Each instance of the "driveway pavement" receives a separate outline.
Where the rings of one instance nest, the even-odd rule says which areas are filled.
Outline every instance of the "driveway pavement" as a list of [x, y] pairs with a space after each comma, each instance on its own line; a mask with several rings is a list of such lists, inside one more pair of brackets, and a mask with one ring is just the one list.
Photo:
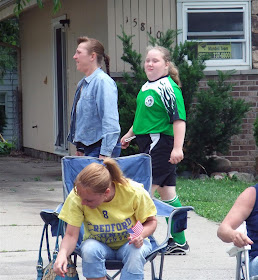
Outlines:
[[[36, 280], [36, 267], [39, 245], [43, 224], [39, 214], [42, 209], [54, 209], [62, 200], [61, 164], [57, 162], [35, 159], [28, 157], [0, 157], [0, 280]], [[216, 235], [218, 224], [210, 221], [197, 215], [193, 212], [189, 212], [188, 217], [188, 227], [186, 235], [190, 248], [189, 254], [185, 256], [166, 256], [165, 261], [163, 277], [164, 280], [189, 280], [203, 280], [216, 279], [225, 280], [234, 279], [235, 271], [235, 259], [228, 257], [226, 251], [230, 245], [225, 244], [218, 239]], [[159, 217], [156, 235], [160, 240], [164, 235], [165, 220]], [[145, 279], [150, 280], [150, 264], [145, 265]], [[80, 275], [80, 279], [84, 279], [81, 275], [81, 261], [79, 258], [78, 269]], [[54, 248], [53, 238], [51, 238], [51, 248]]]

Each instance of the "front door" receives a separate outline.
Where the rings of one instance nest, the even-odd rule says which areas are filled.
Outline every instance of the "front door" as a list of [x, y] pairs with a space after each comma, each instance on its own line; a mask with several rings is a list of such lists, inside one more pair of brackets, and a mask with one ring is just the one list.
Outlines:
[[68, 127], [67, 100], [67, 86], [66, 63], [66, 33], [65, 26], [61, 25], [59, 20], [54, 25], [54, 46], [55, 82], [55, 133], [56, 139], [55, 143], [56, 151], [63, 153], [67, 153], [68, 149], [67, 138]]

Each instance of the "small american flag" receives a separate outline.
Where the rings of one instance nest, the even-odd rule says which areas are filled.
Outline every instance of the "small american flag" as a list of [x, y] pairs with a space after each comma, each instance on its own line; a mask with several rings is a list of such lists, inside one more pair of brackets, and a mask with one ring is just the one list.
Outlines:
[[130, 238], [132, 239], [137, 237], [141, 235], [139, 234], [141, 234], [143, 230], [143, 226], [140, 221], [136, 221], [138, 222], [131, 228], [126, 231], [130, 234]]

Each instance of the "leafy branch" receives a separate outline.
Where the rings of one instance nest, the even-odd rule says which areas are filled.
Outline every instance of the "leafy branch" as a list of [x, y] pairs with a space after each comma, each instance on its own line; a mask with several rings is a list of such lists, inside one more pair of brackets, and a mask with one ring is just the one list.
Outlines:
[[[16, 0], [16, 4], [14, 9], [14, 13], [16, 14], [17, 18], [23, 10], [31, 1], [32, 0]], [[53, 10], [54, 14], [60, 10], [61, 6], [62, 5], [61, 0], [53, 0]], [[37, 0], [37, 5], [41, 8], [43, 8], [44, 7], [43, 2], [43, 0]]]

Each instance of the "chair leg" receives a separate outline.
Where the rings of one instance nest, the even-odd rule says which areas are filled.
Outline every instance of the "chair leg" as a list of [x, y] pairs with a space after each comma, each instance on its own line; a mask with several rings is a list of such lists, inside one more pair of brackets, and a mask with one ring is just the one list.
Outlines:
[[164, 264], [164, 260], [165, 254], [163, 253], [162, 252], [161, 256], [159, 274], [159, 280], [162, 280], [163, 270]]
[[245, 263], [245, 264], [246, 270], [245, 268], [246, 275], [246, 279], [249, 280], [250, 280], [249, 264], [249, 251], [246, 250], [242, 253], [244, 253]]
[[154, 260], [152, 260], [151, 263], [151, 280], [155, 280], [156, 279], [156, 275], [155, 266]]
[[159, 271], [159, 279], [162, 280], [163, 273], [164, 261], [165, 257], [165, 253], [162, 253], [161, 256], [160, 264]]
[[151, 279], [154, 280], [162, 280], [163, 271], [164, 261], [164, 256], [165, 256], [163, 252], [161, 255], [161, 256], [159, 268], [159, 275], [157, 279], [156, 274], [154, 259], [151, 262]]
[[236, 278], [234, 279], [238, 280], [242, 279], [240, 278], [241, 272], [241, 252], [239, 252], [236, 256]]
[[250, 280], [249, 271], [249, 255], [248, 251], [242, 251], [244, 252], [239, 252], [236, 256], [237, 263], [236, 266], [236, 280]]

